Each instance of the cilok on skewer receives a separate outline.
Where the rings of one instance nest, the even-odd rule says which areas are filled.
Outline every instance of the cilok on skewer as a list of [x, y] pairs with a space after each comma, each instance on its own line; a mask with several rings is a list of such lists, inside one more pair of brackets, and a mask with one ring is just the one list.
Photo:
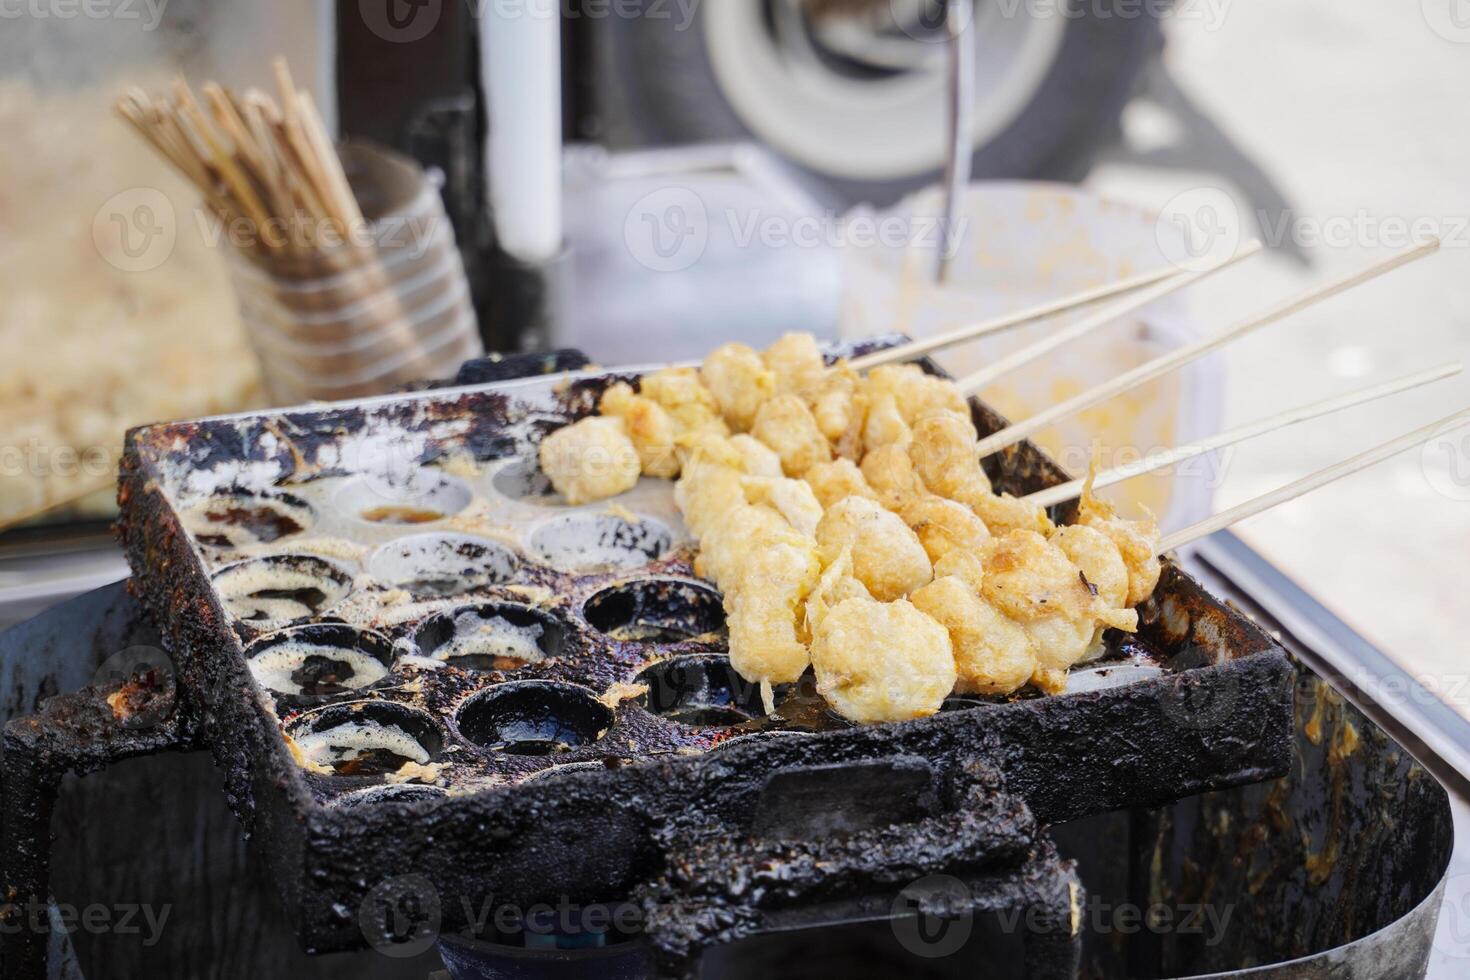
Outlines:
[[674, 496], [701, 548], [695, 569], [725, 591], [732, 663], [742, 676], [766, 685], [793, 683], [812, 668], [821, 694], [843, 716], [860, 721], [895, 720], [933, 714], [950, 693], [1010, 694], [1029, 683], [1059, 691], [1069, 667], [1098, 649], [1104, 628], [1136, 626], [1128, 598], [1150, 594], [1158, 575], [1151, 523], [1127, 524], [1090, 497], [1078, 526], [1059, 530], [1039, 508], [994, 492], [973, 451], [977, 438], [967, 402], [953, 385], [912, 365], [881, 366], [861, 378], [844, 363], [828, 367], [812, 337], [792, 333], [763, 353], [729, 344], [713, 352], [700, 369], [665, 369], [642, 378], [638, 391], [619, 383], [604, 393], [600, 415], [564, 428], [543, 441], [540, 463], [555, 485], [576, 502], [598, 497], [588, 487], [627, 489], [640, 473], [678, 477]]
[[[702, 549], [695, 569], [721, 587], [726, 597], [732, 665], [746, 678], [768, 686], [795, 682], [810, 666], [820, 692], [841, 715], [859, 721], [899, 720], [934, 713], [949, 693], [1010, 694], [1029, 684], [1049, 692], [1063, 689], [1068, 668], [1100, 654], [1105, 629], [1136, 629], [1136, 606], [1151, 595], [1160, 575], [1158, 530], [1152, 520], [1125, 521], [1083, 487], [1075, 523], [1057, 528], [1037, 503], [995, 493], [981, 466], [968, 404], [957, 386], [911, 365], [879, 365], [863, 377], [845, 362], [829, 366], [809, 335], [788, 334], [764, 353], [733, 343], [715, 350], [699, 368], [658, 370], [633, 387], [617, 384], [604, 396], [602, 424], [575, 423], [543, 443], [541, 464], [556, 485], [589, 500], [580, 459], [618, 459], [598, 468], [603, 491], [633, 483], [639, 474], [678, 477], [675, 497]], [[1292, 301], [1250, 322], [1145, 368], [1163, 370], [1433, 250], [1430, 244]], [[1289, 422], [1447, 375], [1451, 369], [1440, 369], [1290, 414]]]

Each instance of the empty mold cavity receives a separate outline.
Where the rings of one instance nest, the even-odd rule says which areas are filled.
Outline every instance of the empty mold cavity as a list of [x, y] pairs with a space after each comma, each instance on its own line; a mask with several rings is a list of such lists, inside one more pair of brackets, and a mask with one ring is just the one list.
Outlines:
[[814, 733], [794, 730], [778, 729], [774, 730], [752, 732], [721, 740], [713, 748], [718, 749], [739, 745], [748, 745], [756, 743], [766, 743], [779, 739], [809, 737]]
[[412, 803], [441, 798], [448, 795], [446, 790], [436, 786], [404, 784], [387, 785], [370, 787], [349, 793], [330, 801], [327, 805], [334, 809], [349, 810], [373, 806], [384, 803]]
[[420, 654], [462, 669], [478, 671], [509, 670], [560, 656], [567, 642], [568, 627], [554, 616], [528, 606], [506, 603], [491, 603], [449, 610], [426, 619], [414, 633], [414, 642]]
[[723, 603], [719, 592], [701, 584], [683, 579], [645, 579], [611, 586], [600, 591], [586, 601], [583, 610], [586, 621], [601, 633], [618, 640], [633, 642], [678, 642], [692, 638], [721, 633], [725, 626]]
[[315, 522], [315, 515], [309, 504], [299, 498], [283, 493], [262, 494], [240, 493], [224, 493], [198, 502], [183, 509], [181, 518], [187, 531], [200, 543], [210, 547], [236, 549], [278, 542], [308, 530]]
[[518, 458], [499, 468], [492, 478], [492, 485], [497, 492], [507, 498], [543, 506], [564, 506], [565, 501], [552, 485], [549, 478], [532, 459]]
[[540, 781], [553, 779], [569, 774], [581, 772], [608, 772], [608, 765], [598, 760], [592, 760], [555, 765], [532, 773], [525, 777], [522, 782]]
[[672, 546], [673, 534], [662, 522], [647, 518], [632, 520], [610, 513], [577, 512], [560, 516], [542, 525], [531, 534], [531, 548], [546, 562], [556, 568], [569, 571], [588, 571], [639, 567], [663, 556]]
[[388, 701], [359, 701], [329, 707], [303, 714], [291, 722], [288, 731], [302, 764], [309, 769], [342, 776], [377, 776], [396, 772], [407, 764], [426, 765], [433, 762], [443, 750], [443, 738], [433, 718], [425, 712]]
[[334, 496], [334, 505], [340, 511], [364, 522], [386, 525], [412, 525], [432, 523], [452, 516], [463, 510], [473, 500], [473, 492], [461, 481], [433, 469], [419, 468], [404, 474], [360, 476], [347, 483]]
[[358, 630], [344, 624], [312, 624], [281, 631], [258, 640], [246, 649], [247, 665], [259, 685], [277, 694], [312, 697], [337, 695], [366, 687], [387, 677], [394, 658], [392, 642], [379, 634]]
[[291, 623], [319, 615], [344, 599], [352, 588], [352, 576], [344, 569], [319, 557], [307, 555], [273, 555], [244, 561], [224, 567], [213, 575], [212, 581], [227, 610], [237, 619], [262, 629]]
[[725, 727], [743, 724], [763, 717], [765, 713], [758, 684], [747, 681], [736, 672], [727, 656], [718, 654], [697, 654], [677, 657], [654, 664], [641, 672], [637, 679], [649, 689], [644, 701], [649, 712], [680, 724], [701, 727]]
[[368, 571], [375, 578], [386, 585], [404, 590], [416, 596], [433, 597], [452, 596], [486, 586], [508, 581], [515, 573], [518, 564], [515, 554], [505, 546], [486, 539], [456, 534], [419, 534], [398, 539], [380, 547], [369, 560]]
[[613, 711], [599, 700], [589, 689], [565, 683], [528, 680], [497, 685], [474, 697], [460, 708], [457, 718], [460, 733], [468, 740], [485, 749], [514, 755], [543, 756], [565, 752], [596, 742], [613, 723]]

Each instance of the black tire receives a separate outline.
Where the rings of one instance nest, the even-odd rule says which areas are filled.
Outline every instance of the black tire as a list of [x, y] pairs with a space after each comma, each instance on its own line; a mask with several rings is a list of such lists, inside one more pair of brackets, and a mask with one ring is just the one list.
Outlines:
[[[1117, 137], [1120, 116], [1144, 70], [1163, 44], [1158, 22], [1153, 17], [1098, 17], [1084, 11], [1088, 5], [1078, 2], [1076, 16], [1070, 17], [1058, 53], [1031, 101], [1004, 130], [975, 150], [972, 167], [973, 179], [1021, 178], [1072, 181], [1085, 177], [1099, 149]], [[750, 140], [754, 138], [725, 97], [712, 67], [698, 20], [704, 13], [697, 7], [695, 23], [680, 31], [673, 17], [612, 16], [594, 32], [598, 62], [597, 113], [600, 139], [614, 147], [662, 146], [704, 141]], [[937, 179], [938, 170], [886, 181], [860, 181], [817, 172], [792, 162], [844, 202], [884, 205]], [[668, 10], [667, 0], [637, 0], [642, 9]]]

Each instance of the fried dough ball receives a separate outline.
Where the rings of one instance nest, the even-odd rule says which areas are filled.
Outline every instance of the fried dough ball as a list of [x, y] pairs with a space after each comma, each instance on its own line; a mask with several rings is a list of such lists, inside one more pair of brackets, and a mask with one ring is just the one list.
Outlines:
[[1066, 670], [1086, 658], [1096, 635], [1096, 626], [1090, 618], [1076, 619], [1061, 615], [1054, 615], [1019, 624], [1028, 636], [1035, 655], [1038, 668], [1037, 686], [1044, 690], [1055, 691], [1058, 680], [1046, 672], [1060, 673], [1060, 685], [1065, 686]]
[[983, 593], [984, 571], [982, 553], [960, 550], [951, 550], [934, 564], [935, 577], [955, 577], [966, 583], [977, 595]]
[[675, 452], [675, 443], [679, 434], [679, 427], [676, 421], [658, 402], [638, 394], [627, 383], [619, 382], [607, 388], [600, 399], [599, 410], [603, 415], [622, 419], [626, 431], [637, 450], [643, 473], [653, 477], [670, 478], [678, 475], [681, 463]]
[[871, 595], [863, 584], [852, 576], [851, 550], [845, 550], [836, 560], [826, 564], [818, 584], [811, 592], [806, 602], [804, 627], [808, 636], [814, 635], [818, 626], [832, 608], [846, 599], [855, 598], [873, 599]]
[[1136, 521], [1128, 521], [1117, 516], [1109, 505], [1093, 497], [1085, 492], [1079, 505], [1076, 524], [1094, 528], [1111, 539], [1118, 549], [1127, 568], [1129, 581], [1126, 603], [1129, 607], [1138, 605], [1150, 597], [1157, 586], [1161, 573], [1161, 564], [1155, 553], [1159, 540], [1159, 529], [1152, 518]]
[[932, 580], [932, 565], [918, 537], [899, 517], [876, 502], [862, 497], [847, 497], [827, 510], [817, 528], [816, 538], [824, 564], [831, 564], [845, 551], [850, 551], [855, 576], [877, 600], [886, 602], [898, 599]]
[[1016, 530], [1027, 530], [1045, 535], [1051, 533], [1055, 527], [1042, 507], [1007, 494], [996, 495], [987, 488], [964, 488], [954, 499], [969, 506], [987, 525], [993, 534], [1000, 535]]
[[839, 715], [852, 721], [869, 723], [908, 720], [935, 714], [956, 683], [956, 669], [948, 630], [904, 599], [889, 603], [857, 597], [843, 600], [830, 609], [813, 630], [811, 659], [819, 692]]
[[1097, 590], [1097, 597], [1109, 607], [1122, 609], [1128, 605], [1129, 579], [1128, 569], [1116, 544], [1103, 533], [1088, 525], [1068, 525], [1059, 528], [1050, 538], [1084, 574], [1088, 583]]
[[781, 477], [746, 477], [743, 481], [744, 495], [749, 503], [767, 506], [779, 513], [793, 529], [809, 537], [814, 537], [816, 529], [823, 515], [823, 508], [811, 487], [805, 481]]
[[779, 459], [761, 443], [744, 434], [727, 438], [711, 432], [703, 432], [691, 438], [682, 477], [674, 486], [674, 498], [684, 517], [686, 525], [696, 537], [703, 537], [726, 510], [746, 501], [742, 482], [746, 476], [781, 476]]
[[845, 497], [856, 496], [877, 499], [877, 495], [867, 483], [860, 469], [850, 459], [838, 458], [829, 462], [817, 464], [806, 471], [803, 478], [811, 487], [824, 510], [829, 508]]
[[943, 576], [914, 592], [910, 598], [915, 607], [945, 627], [950, 635], [957, 674], [956, 691], [974, 694], [1010, 694], [1024, 686], [1031, 678], [1037, 667], [1037, 659], [1029, 637], [1025, 630], [1005, 616], [975, 591], [967, 581], [955, 576]]
[[576, 505], [614, 496], [631, 488], [637, 483], [641, 470], [640, 454], [626, 432], [620, 419], [594, 415], [554, 431], [543, 439], [539, 448], [539, 464], [556, 490], [571, 504]]
[[838, 454], [852, 458], [861, 453], [862, 430], [867, 400], [858, 394], [861, 379], [844, 361], [827, 371], [815, 393], [811, 397], [811, 408], [819, 429], [832, 444]]
[[904, 501], [896, 512], [916, 534], [932, 562], [937, 563], [952, 551], [958, 550], [978, 555], [983, 553], [991, 538], [990, 532], [985, 524], [973, 511], [961, 504], [941, 497], [925, 494]]
[[768, 541], [783, 538], [794, 533], [789, 523], [774, 508], [746, 504], [742, 496], [735, 505], [725, 510], [700, 538], [700, 548], [695, 560], [695, 573], [727, 589], [740, 580], [740, 573], [749, 558]]
[[830, 446], [818, 428], [810, 411], [802, 400], [794, 395], [781, 395], [766, 401], [757, 411], [751, 433], [754, 437], [776, 452], [786, 476], [799, 477], [813, 466], [831, 459]]
[[709, 463], [685, 465], [683, 477], [675, 484], [675, 502], [683, 516], [685, 525], [697, 539], [703, 539], [728, 510], [744, 502], [743, 491], [744, 474], [735, 468]]
[[733, 431], [744, 432], [750, 429], [761, 406], [776, 392], [776, 376], [765, 364], [758, 353], [747, 345], [736, 343], [728, 343], [717, 348], [707, 356], [701, 367], [700, 376], [716, 402], [724, 419]]
[[966, 418], [970, 416], [970, 408], [965, 398], [951, 381], [925, 373], [917, 364], [884, 365], [871, 369], [865, 380], [865, 388], [870, 397], [877, 397], [884, 394], [892, 396], [901, 411], [904, 421], [912, 425], [931, 414], [940, 413], [956, 413]]
[[703, 384], [695, 368], [665, 368], [643, 377], [639, 383], [640, 394], [655, 401], [669, 413], [680, 427], [682, 435], [704, 430], [710, 430], [719, 435], [728, 434], [728, 429], [721, 415], [719, 406], [711, 392]]
[[863, 448], [868, 451], [885, 446], [896, 446], [906, 449], [912, 440], [912, 433], [900, 410], [894, 396], [888, 393], [882, 393], [874, 397], [867, 398], [861, 440]]
[[925, 417], [914, 424], [912, 440], [908, 449], [915, 471], [923, 482], [932, 492], [950, 499], [960, 500], [961, 496], [990, 491], [991, 484], [982, 467], [976, 450], [977, 438], [975, 430], [968, 417], [950, 413], [941, 413]]
[[747, 434], [740, 434], [729, 438], [729, 445], [738, 454], [740, 467], [745, 474], [757, 477], [781, 477], [783, 474], [780, 457], [771, 449], [763, 443]]
[[985, 562], [983, 594], [1004, 613], [1017, 621], [1028, 623], [1057, 615], [1076, 620], [1089, 619], [1094, 606], [1092, 593], [1083, 582], [1080, 571], [1060, 548], [1039, 533], [1018, 529], [994, 540]]
[[734, 468], [747, 475], [756, 476], [782, 476], [779, 457], [762, 443], [746, 434], [731, 436], [722, 435], [711, 429], [705, 429], [690, 434], [680, 441], [688, 460], [698, 459]]
[[740, 675], [749, 680], [775, 684], [796, 682], [811, 661], [808, 648], [797, 631], [807, 595], [818, 583], [822, 571], [813, 541], [793, 532], [761, 541], [758, 547], [749, 553], [735, 586], [725, 590], [731, 664]]
[[824, 358], [813, 336], [808, 333], [788, 332], [766, 349], [762, 356], [765, 366], [771, 370], [775, 376], [777, 394], [794, 394], [806, 399], [811, 398], [820, 388], [827, 370]]
[[882, 504], [889, 509], [897, 509], [905, 502], [925, 493], [926, 489], [916, 474], [908, 452], [900, 445], [888, 445], [869, 451], [862, 460], [861, 473]]

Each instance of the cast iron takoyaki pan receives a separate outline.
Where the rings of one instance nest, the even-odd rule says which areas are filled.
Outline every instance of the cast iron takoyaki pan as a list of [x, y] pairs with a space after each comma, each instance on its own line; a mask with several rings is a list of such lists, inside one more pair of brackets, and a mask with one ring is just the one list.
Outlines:
[[[129, 433], [120, 488], [121, 532], [142, 600], [159, 622], [178, 667], [185, 721], [198, 726], [224, 771], [232, 805], [273, 862], [309, 949], [335, 950], [364, 942], [357, 912], [367, 891], [387, 876], [422, 875], [441, 897], [446, 931], [464, 920], [460, 897], [588, 902], [661, 878], [689, 841], [669, 828], [689, 820], [750, 834], [784, 811], [827, 810], [839, 837], [844, 813], [877, 808], [887, 785], [916, 827], [965, 803], [976, 766], [992, 771], [1041, 825], [1107, 810], [1156, 804], [1281, 774], [1289, 759], [1292, 666], [1273, 639], [1169, 564], [1137, 636], [1118, 639], [1074, 693], [991, 702], [956, 698], [938, 716], [900, 724], [853, 728], [828, 712], [805, 683], [781, 692], [777, 714], [765, 718], [758, 693], [728, 668], [720, 596], [693, 574], [691, 545], [665, 482], [647, 480], [616, 501], [571, 508], [556, 498], [533, 463], [543, 434], [593, 409], [600, 390], [634, 371], [580, 372], [315, 407], [152, 426]], [[1068, 477], [1029, 442], [990, 462], [997, 489], [1022, 494]], [[1004, 421], [977, 403], [976, 428], [994, 432]]]

